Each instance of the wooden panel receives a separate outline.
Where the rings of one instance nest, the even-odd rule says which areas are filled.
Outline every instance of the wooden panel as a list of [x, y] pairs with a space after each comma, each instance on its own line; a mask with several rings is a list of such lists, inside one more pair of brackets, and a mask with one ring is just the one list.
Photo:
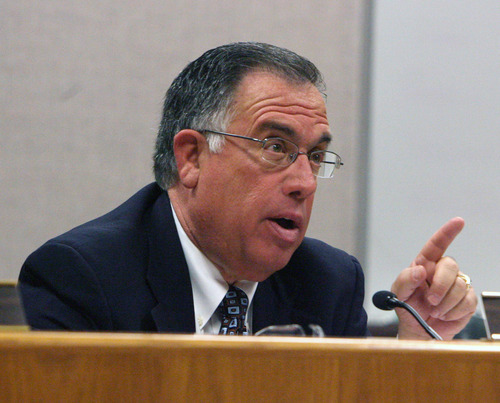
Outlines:
[[7, 401], [201, 401], [398, 401], [500, 401], [500, 344], [489, 342], [410, 342], [385, 339], [372, 340], [193, 336], [83, 334], [73, 333], [0, 334], [0, 384], [3, 398]]

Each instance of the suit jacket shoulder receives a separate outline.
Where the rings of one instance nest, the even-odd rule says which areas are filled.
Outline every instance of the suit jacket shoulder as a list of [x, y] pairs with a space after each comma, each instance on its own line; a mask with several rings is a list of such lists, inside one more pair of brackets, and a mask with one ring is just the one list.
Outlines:
[[[141, 190], [124, 203], [109, 213], [76, 228], [49, 241], [29, 256], [22, 268], [19, 278], [19, 285], [28, 321], [33, 328], [45, 329], [152, 331], [165, 326], [155, 323], [155, 312], [162, 312], [156, 307], [170, 296], [177, 298], [179, 293], [185, 295], [187, 307], [190, 303], [191, 290], [187, 268], [174, 224], [167, 195], [154, 183]], [[178, 282], [170, 295], [167, 288], [159, 286], [166, 281]], [[158, 272], [162, 272], [161, 282], [156, 281]], [[182, 324], [181, 328], [192, 329], [190, 325]]]

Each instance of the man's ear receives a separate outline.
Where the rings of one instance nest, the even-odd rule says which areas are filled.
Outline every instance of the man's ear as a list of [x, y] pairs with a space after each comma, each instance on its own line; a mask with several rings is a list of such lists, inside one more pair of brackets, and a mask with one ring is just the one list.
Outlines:
[[179, 180], [186, 188], [195, 188], [198, 182], [200, 167], [200, 155], [207, 147], [206, 138], [200, 133], [190, 129], [183, 129], [174, 136], [174, 150], [179, 176]]

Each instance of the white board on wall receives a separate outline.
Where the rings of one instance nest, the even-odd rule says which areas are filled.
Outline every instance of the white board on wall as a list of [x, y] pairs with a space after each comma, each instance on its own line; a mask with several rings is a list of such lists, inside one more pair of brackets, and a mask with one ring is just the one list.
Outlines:
[[449, 218], [461, 215], [466, 221], [466, 226], [447, 253], [457, 259], [463, 271], [471, 276], [476, 291], [500, 291], [500, 271], [497, 266], [500, 255], [500, 167], [499, 163], [500, 143], [500, 1], [490, 0], [457, 2], [452, 0], [427, 2], [416, 0], [400, 2], [383, 0], [376, 2], [374, 26], [371, 113], [371, 136], [368, 249], [365, 267], [367, 274], [367, 308], [372, 317], [383, 317], [384, 313], [371, 307], [371, 294], [380, 289], [389, 289], [395, 276], [411, 262], [427, 239]]

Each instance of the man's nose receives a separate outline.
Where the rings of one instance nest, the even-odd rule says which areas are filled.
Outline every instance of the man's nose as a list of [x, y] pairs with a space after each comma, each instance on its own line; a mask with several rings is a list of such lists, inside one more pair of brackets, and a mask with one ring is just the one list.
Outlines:
[[309, 156], [305, 153], [301, 152], [293, 163], [286, 168], [287, 172], [287, 176], [284, 182], [283, 189], [286, 195], [289, 195], [297, 198], [304, 199], [315, 193], [317, 186], [317, 178], [313, 173], [311, 165], [309, 160]]

